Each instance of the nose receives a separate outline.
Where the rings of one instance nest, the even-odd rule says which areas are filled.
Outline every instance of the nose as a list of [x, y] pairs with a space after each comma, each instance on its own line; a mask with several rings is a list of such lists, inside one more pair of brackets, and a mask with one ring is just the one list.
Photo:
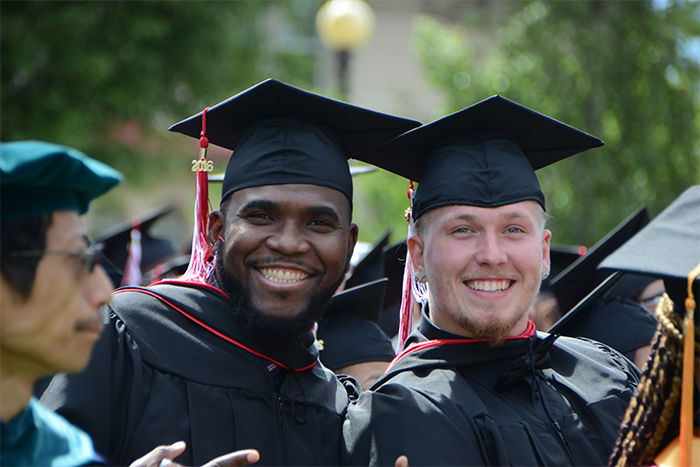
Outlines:
[[277, 251], [287, 256], [293, 256], [310, 251], [310, 244], [305, 234], [304, 226], [300, 226], [295, 222], [285, 222], [267, 238], [266, 245], [272, 250]]
[[110, 302], [111, 298], [111, 294], [113, 290], [113, 286], [112, 282], [102, 266], [97, 265], [94, 270], [86, 279], [86, 291], [90, 303], [96, 310], [102, 306]]
[[490, 232], [485, 232], [479, 240], [476, 256], [476, 260], [480, 265], [489, 266], [494, 266], [503, 264], [507, 261], [507, 257], [499, 239], [497, 234]]

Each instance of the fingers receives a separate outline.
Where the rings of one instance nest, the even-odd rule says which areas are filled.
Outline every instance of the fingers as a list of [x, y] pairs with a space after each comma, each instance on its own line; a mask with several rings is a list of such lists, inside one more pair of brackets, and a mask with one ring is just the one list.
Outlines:
[[240, 450], [214, 459], [201, 467], [236, 467], [245, 466], [256, 463], [260, 458], [258, 451], [251, 449], [246, 450]]
[[397, 458], [395, 463], [395, 467], [409, 467], [409, 465], [408, 460], [406, 456], [401, 456]]
[[133, 462], [130, 467], [167, 467], [165, 466], [176, 467], [180, 465], [173, 462], [171, 460], [183, 453], [187, 444], [181, 440], [171, 445], [163, 445], [157, 447], [147, 454]]

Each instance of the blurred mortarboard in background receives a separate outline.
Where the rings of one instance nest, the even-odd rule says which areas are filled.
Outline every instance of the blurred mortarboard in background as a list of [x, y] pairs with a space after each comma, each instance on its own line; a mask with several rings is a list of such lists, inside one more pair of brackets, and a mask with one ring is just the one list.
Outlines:
[[604, 343], [626, 356], [630, 361], [635, 361], [635, 353], [638, 348], [650, 345], [657, 328], [657, 320], [643, 306], [613, 294], [617, 284], [624, 279], [625, 274], [621, 272], [615, 272], [600, 284], [578, 304], [553, 325], [549, 332], [574, 337], [583, 337]]
[[12, 142], [0, 143], [0, 211], [2, 221], [24, 218], [61, 210], [73, 210], [83, 215], [88, 209], [89, 202], [103, 194], [122, 181], [124, 175], [105, 164], [89, 157], [76, 149], [61, 145], [40, 141], [18, 141]]
[[577, 260], [586, 254], [587, 250], [585, 246], [554, 244], [550, 245], [550, 272], [547, 278], [542, 281], [541, 286], [541, 291], [551, 291], [550, 281]]
[[396, 355], [389, 338], [379, 327], [376, 323], [382, 304], [387, 281], [385, 278], [348, 289], [334, 295], [322, 321], [318, 325], [317, 336], [321, 347], [320, 358], [323, 364], [332, 370], [336, 370], [354, 364], [377, 361], [391, 361]]
[[[211, 143], [234, 151], [227, 167], [222, 189], [222, 200], [234, 191], [255, 186], [286, 184], [312, 184], [337, 189], [352, 200], [352, 183], [347, 160], [420, 124], [415, 121], [377, 112], [331, 99], [294, 87], [273, 79], [268, 79], [208, 109], [206, 113], [206, 136]], [[202, 112], [172, 126], [170, 130], [200, 139], [202, 129]]]
[[[694, 373], [696, 369], [697, 341], [696, 329], [699, 320], [697, 306], [700, 296], [700, 209], [700, 184], [687, 189], [647, 225], [624, 245], [602, 262], [599, 267], [604, 270], [619, 270], [663, 278], [666, 292], [673, 303], [672, 309], [682, 324], [682, 338], [676, 337], [677, 342], [682, 339], [682, 348], [670, 352], [665, 348], [656, 347], [652, 352], [651, 359], [656, 362], [682, 354], [682, 360], [678, 359], [679, 372], [674, 371], [675, 363], [665, 369], [673, 379], [680, 377], [681, 402], [672, 410], [680, 416], [679, 431], [679, 444], [667, 446], [664, 456], [667, 460], [675, 454], [679, 460], [679, 465], [691, 465], [694, 440], [694, 402], [698, 389]], [[662, 302], [657, 309], [657, 315], [670, 310]], [[665, 326], [659, 326], [659, 335], [672, 334]], [[660, 405], [669, 402], [661, 400]], [[658, 460], [659, 466], [665, 463]], [[666, 318], [673, 322], [672, 316]], [[675, 432], [669, 429], [667, 434]]]
[[[695, 185], [685, 191], [644, 228], [617, 250], [602, 261], [598, 267], [602, 270], [620, 270], [664, 279], [666, 291], [679, 310], [685, 310], [684, 302], [687, 296], [687, 287], [689, 274], [700, 265], [700, 185]], [[696, 301], [698, 300], [698, 288], [700, 280], [696, 277], [692, 283]], [[697, 312], [694, 317], [697, 321]]]
[[405, 239], [384, 248], [383, 252], [384, 256], [384, 271], [383, 275], [388, 281], [382, 308], [377, 322], [382, 329], [388, 336], [393, 337], [399, 332], [400, 309], [402, 298], [403, 277], [407, 252], [407, 245]]
[[598, 264], [609, 255], [616, 250], [647, 224], [649, 220], [647, 209], [643, 206], [638, 209], [596, 244], [584, 255], [551, 280], [549, 284], [556, 296], [562, 313], [566, 313], [570, 310], [600, 283], [610, 272], [600, 274], [597, 269]]
[[384, 277], [384, 258], [383, 249], [387, 246], [389, 237], [391, 233], [391, 229], [387, 229], [371, 246], [369, 250], [361, 258], [351, 269], [351, 274], [347, 281], [345, 286], [347, 289], [361, 285]]
[[534, 171], [582, 151], [604, 145], [599, 139], [500, 96], [494, 96], [472, 106], [410, 131], [360, 156], [360, 159], [419, 183], [413, 205], [413, 220], [417, 219], [430, 209], [448, 205], [469, 205], [483, 207], [496, 207], [528, 200], [537, 201], [544, 209], [545, 199]]
[[135, 225], [140, 225], [141, 239], [141, 250], [140, 269], [142, 274], [148, 273], [157, 266], [182, 255], [176, 243], [168, 239], [153, 237], [149, 232], [154, 223], [166, 215], [174, 211], [174, 207], [170, 205], [165, 205], [147, 212], [141, 215], [112, 227], [95, 236], [94, 242], [103, 244], [102, 254], [110, 261], [103, 264], [116, 288], [122, 284], [122, 278], [129, 254], [132, 236], [131, 232]]

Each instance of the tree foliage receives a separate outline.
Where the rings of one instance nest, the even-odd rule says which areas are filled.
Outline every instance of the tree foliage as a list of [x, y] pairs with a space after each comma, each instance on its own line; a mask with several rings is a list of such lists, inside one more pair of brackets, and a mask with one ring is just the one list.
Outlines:
[[489, 48], [479, 50], [468, 40], [470, 28], [484, 26], [471, 24], [443, 25], [432, 19], [424, 18], [416, 25], [414, 51], [433, 84], [445, 92], [446, 104], [443, 115], [458, 110], [494, 94], [499, 94], [599, 137], [607, 143], [603, 148], [592, 150], [540, 170], [538, 174], [548, 201], [548, 213], [553, 216], [556, 242], [593, 244], [641, 205], [646, 204], [652, 215], [657, 214], [687, 187], [700, 182], [699, 58], [697, 49], [687, 49], [687, 45], [699, 35], [700, 6], [698, 2], [678, 1], [657, 9], [652, 2], [616, 2], [578, 1], [574, 2], [536, 2], [511, 4], [517, 8], [502, 24]]
[[281, 2], [151, 1], [89, 2], [71, 1], [25, 1], [0, 3], [2, 52], [0, 125], [3, 140], [40, 139], [71, 145], [113, 165], [127, 174], [130, 183], [153, 181], [144, 175], [157, 168], [167, 178], [172, 151], [163, 136], [169, 125], [226, 98], [272, 75], [293, 84], [308, 86], [313, 75], [312, 57], [272, 51], [260, 18], [272, 6], [290, 8]]

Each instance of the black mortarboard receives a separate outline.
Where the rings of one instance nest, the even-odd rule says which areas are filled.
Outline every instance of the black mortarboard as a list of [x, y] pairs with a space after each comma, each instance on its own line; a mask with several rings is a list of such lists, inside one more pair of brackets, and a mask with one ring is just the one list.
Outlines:
[[[206, 110], [206, 135], [211, 143], [234, 151], [227, 167], [222, 189], [222, 200], [234, 191], [255, 186], [285, 184], [311, 184], [329, 187], [341, 191], [352, 200], [352, 183], [347, 160], [419, 125], [419, 122], [377, 112], [314, 94], [272, 79], [268, 79]], [[170, 130], [198, 138], [202, 130], [202, 112], [172, 126]]]
[[165, 215], [175, 210], [171, 205], [166, 205], [147, 212], [130, 220], [114, 226], [95, 236], [94, 241], [103, 245], [102, 253], [110, 261], [105, 261], [104, 266], [116, 288], [122, 283], [122, 274], [127, 261], [131, 239], [131, 231], [135, 223], [140, 223], [141, 239], [141, 263], [140, 268], [142, 273], [148, 272], [157, 266], [181, 255], [178, 246], [172, 241], [167, 239], [154, 237], [148, 232], [154, 223]]
[[86, 213], [90, 201], [103, 194], [122, 181], [123, 177], [121, 173], [73, 148], [61, 145], [39, 141], [17, 141], [15, 142], [0, 143], [0, 213], [2, 221], [29, 217], [60, 210], [73, 210], [81, 214]]
[[323, 321], [319, 323], [317, 335], [322, 344], [323, 349], [320, 353], [320, 358], [324, 365], [332, 370], [359, 363], [374, 361], [391, 361], [396, 355], [389, 338], [379, 327], [376, 322], [381, 306], [387, 279], [380, 279], [339, 293], [334, 296], [327, 310]]
[[[700, 185], [695, 185], [685, 191], [645, 227], [621, 247], [600, 263], [599, 269], [627, 271], [664, 279], [666, 291], [680, 310], [685, 310], [684, 302], [687, 295], [688, 275], [700, 265]], [[697, 301], [700, 280], [696, 277], [693, 283], [694, 296]], [[695, 313], [696, 320], [699, 313]]]
[[346, 283], [345, 287], [349, 289], [384, 277], [384, 259], [383, 248], [387, 246], [389, 237], [392, 231], [388, 229], [374, 242], [367, 253], [362, 256], [362, 257], [352, 269], [352, 273]]
[[616, 272], [602, 283], [590, 294], [552, 326], [549, 332], [574, 337], [583, 337], [601, 342], [613, 348], [633, 360], [636, 349], [650, 344], [656, 331], [657, 321], [645, 308], [634, 302], [615, 296], [613, 292], [617, 283], [624, 278], [625, 274], [620, 272]]
[[406, 239], [385, 247], [383, 251], [384, 257], [384, 271], [383, 275], [388, 281], [383, 304], [377, 323], [386, 334], [392, 337], [398, 333], [400, 317], [400, 308], [402, 300], [403, 279], [407, 250]]
[[419, 183], [413, 206], [413, 219], [417, 219], [428, 210], [442, 206], [459, 204], [483, 207], [496, 207], [532, 199], [545, 207], [544, 197], [534, 171], [577, 153], [604, 144], [600, 140], [565, 124], [499, 96], [494, 96], [470, 107], [408, 132], [362, 155], [360, 159]]
[[609, 273], [600, 274], [597, 269], [598, 264], [627, 241], [648, 223], [649, 219], [647, 208], [643, 206], [638, 209], [596, 244], [584, 255], [551, 280], [550, 285], [557, 298], [561, 311], [565, 313], [581, 300], [600, 283]]

